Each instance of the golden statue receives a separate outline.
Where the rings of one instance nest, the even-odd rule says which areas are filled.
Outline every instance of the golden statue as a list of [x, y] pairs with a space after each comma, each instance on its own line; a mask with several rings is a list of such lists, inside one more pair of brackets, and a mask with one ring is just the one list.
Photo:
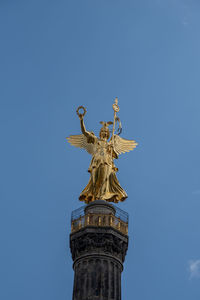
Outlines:
[[[114, 122], [99, 122], [103, 125], [100, 131], [98, 139], [93, 133], [86, 130], [83, 119], [86, 112], [86, 110], [82, 105], [76, 110], [80, 120], [82, 135], [72, 135], [66, 139], [72, 145], [80, 148], [84, 148], [88, 153], [92, 155], [92, 159], [88, 171], [90, 174], [90, 178], [88, 184], [79, 196], [79, 200], [83, 201], [87, 204], [95, 200], [104, 200], [117, 203], [120, 201], [124, 201], [127, 197], [126, 193], [120, 185], [116, 175], [118, 168], [114, 164], [114, 159], [117, 159], [119, 154], [127, 152], [134, 149], [138, 144], [133, 140], [127, 140], [120, 137], [121, 129], [121, 123], [116, 114], [119, 110], [117, 97], [113, 105], [114, 115]], [[110, 133], [108, 126], [113, 124], [112, 135], [109, 142]], [[118, 134], [115, 134], [115, 128], [116, 122], [119, 122]], [[79, 113], [82, 108], [83, 113]]]

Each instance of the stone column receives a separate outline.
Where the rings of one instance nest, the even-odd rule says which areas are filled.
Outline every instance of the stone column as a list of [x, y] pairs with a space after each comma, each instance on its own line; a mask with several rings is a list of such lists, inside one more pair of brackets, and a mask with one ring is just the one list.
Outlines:
[[[74, 262], [73, 267], [75, 272], [74, 277], [73, 300], [121, 300], [121, 273], [123, 270], [123, 264], [128, 246], [128, 236], [120, 231], [120, 227], [113, 223], [118, 221], [120, 219], [115, 217], [116, 211], [113, 205], [101, 200], [97, 200], [86, 206], [84, 210], [85, 218], [86, 222], [77, 230], [70, 235], [70, 245], [72, 256]], [[111, 220], [108, 222], [105, 220]]]

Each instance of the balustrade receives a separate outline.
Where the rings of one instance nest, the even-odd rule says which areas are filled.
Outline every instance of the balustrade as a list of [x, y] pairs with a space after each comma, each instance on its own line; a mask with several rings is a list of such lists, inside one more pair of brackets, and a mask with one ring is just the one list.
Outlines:
[[103, 227], [110, 226], [118, 230], [124, 234], [127, 235], [128, 233], [128, 222], [125, 222], [120, 219], [120, 218], [115, 216], [111, 214], [103, 215], [105, 214], [94, 214], [88, 213], [88, 214], [81, 216], [78, 218], [74, 220], [72, 220], [71, 227], [71, 232], [73, 233], [87, 226], [92, 226]]

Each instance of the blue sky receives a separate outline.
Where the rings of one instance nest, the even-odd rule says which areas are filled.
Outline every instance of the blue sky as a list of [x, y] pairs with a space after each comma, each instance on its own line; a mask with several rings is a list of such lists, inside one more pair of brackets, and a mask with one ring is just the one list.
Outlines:
[[1, 1], [0, 2], [0, 99], [1, 163], [0, 173], [1, 237], [1, 282], [0, 297], [4, 300], [19, 299], [40, 300], [71, 299], [73, 279], [72, 262], [69, 249], [70, 215], [72, 210], [82, 206], [77, 197], [90, 179], [87, 170], [90, 160], [88, 153], [70, 146], [64, 138], [70, 134], [80, 134], [79, 121], [75, 112], [79, 104], [87, 107], [85, 122], [88, 129], [98, 134], [101, 120], [107, 121], [113, 118], [112, 104], [115, 97], [119, 97], [120, 117], [123, 127], [123, 137], [136, 140], [139, 144], [137, 149], [121, 157], [116, 163], [119, 169], [118, 177], [123, 188], [127, 191], [129, 198], [118, 206], [130, 213], [129, 233], [130, 239], [122, 281], [122, 299], [155, 300], [199, 300], [200, 292], [200, 105], [200, 2], [196, 0], [130, 0], [38, 1]]

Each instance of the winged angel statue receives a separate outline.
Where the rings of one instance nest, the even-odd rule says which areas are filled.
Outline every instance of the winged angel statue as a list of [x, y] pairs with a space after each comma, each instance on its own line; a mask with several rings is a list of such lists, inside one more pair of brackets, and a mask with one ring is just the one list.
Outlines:
[[[120, 137], [121, 129], [121, 123], [116, 114], [119, 110], [117, 97], [113, 105], [114, 115], [114, 122], [99, 122], [104, 126], [100, 129], [99, 138], [94, 135], [94, 133], [86, 130], [83, 119], [86, 112], [86, 110], [82, 105], [77, 110], [78, 117], [79, 116], [82, 134], [78, 135], [72, 135], [67, 138], [68, 142], [73, 146], [85, 149], [88, 153], [92, 155], [92, 159], [88, 171], [90, 174], [89, 182], [80, 195], [78, 199], [88, 204], [89, 203], [96, 200], [104, 200], [111, 202], [118, 203], [119, 201], [123, 201], [127, 198], [127, 194], [120, 185], [116, 175], [118, 169], [114, 163], [114, 159], [117, 159], [119, 154], [127, 152], [134, 149], [138, 144], [133, 140], [128, 140]], [[115, 125], [118, 120], [119, 123], [118, 134], [115, 134]], [[111, 139], [109, 128], [108, 126], [113, 124], [112, 134]], [[83, 113], [79, 113], [82, 108]]]

